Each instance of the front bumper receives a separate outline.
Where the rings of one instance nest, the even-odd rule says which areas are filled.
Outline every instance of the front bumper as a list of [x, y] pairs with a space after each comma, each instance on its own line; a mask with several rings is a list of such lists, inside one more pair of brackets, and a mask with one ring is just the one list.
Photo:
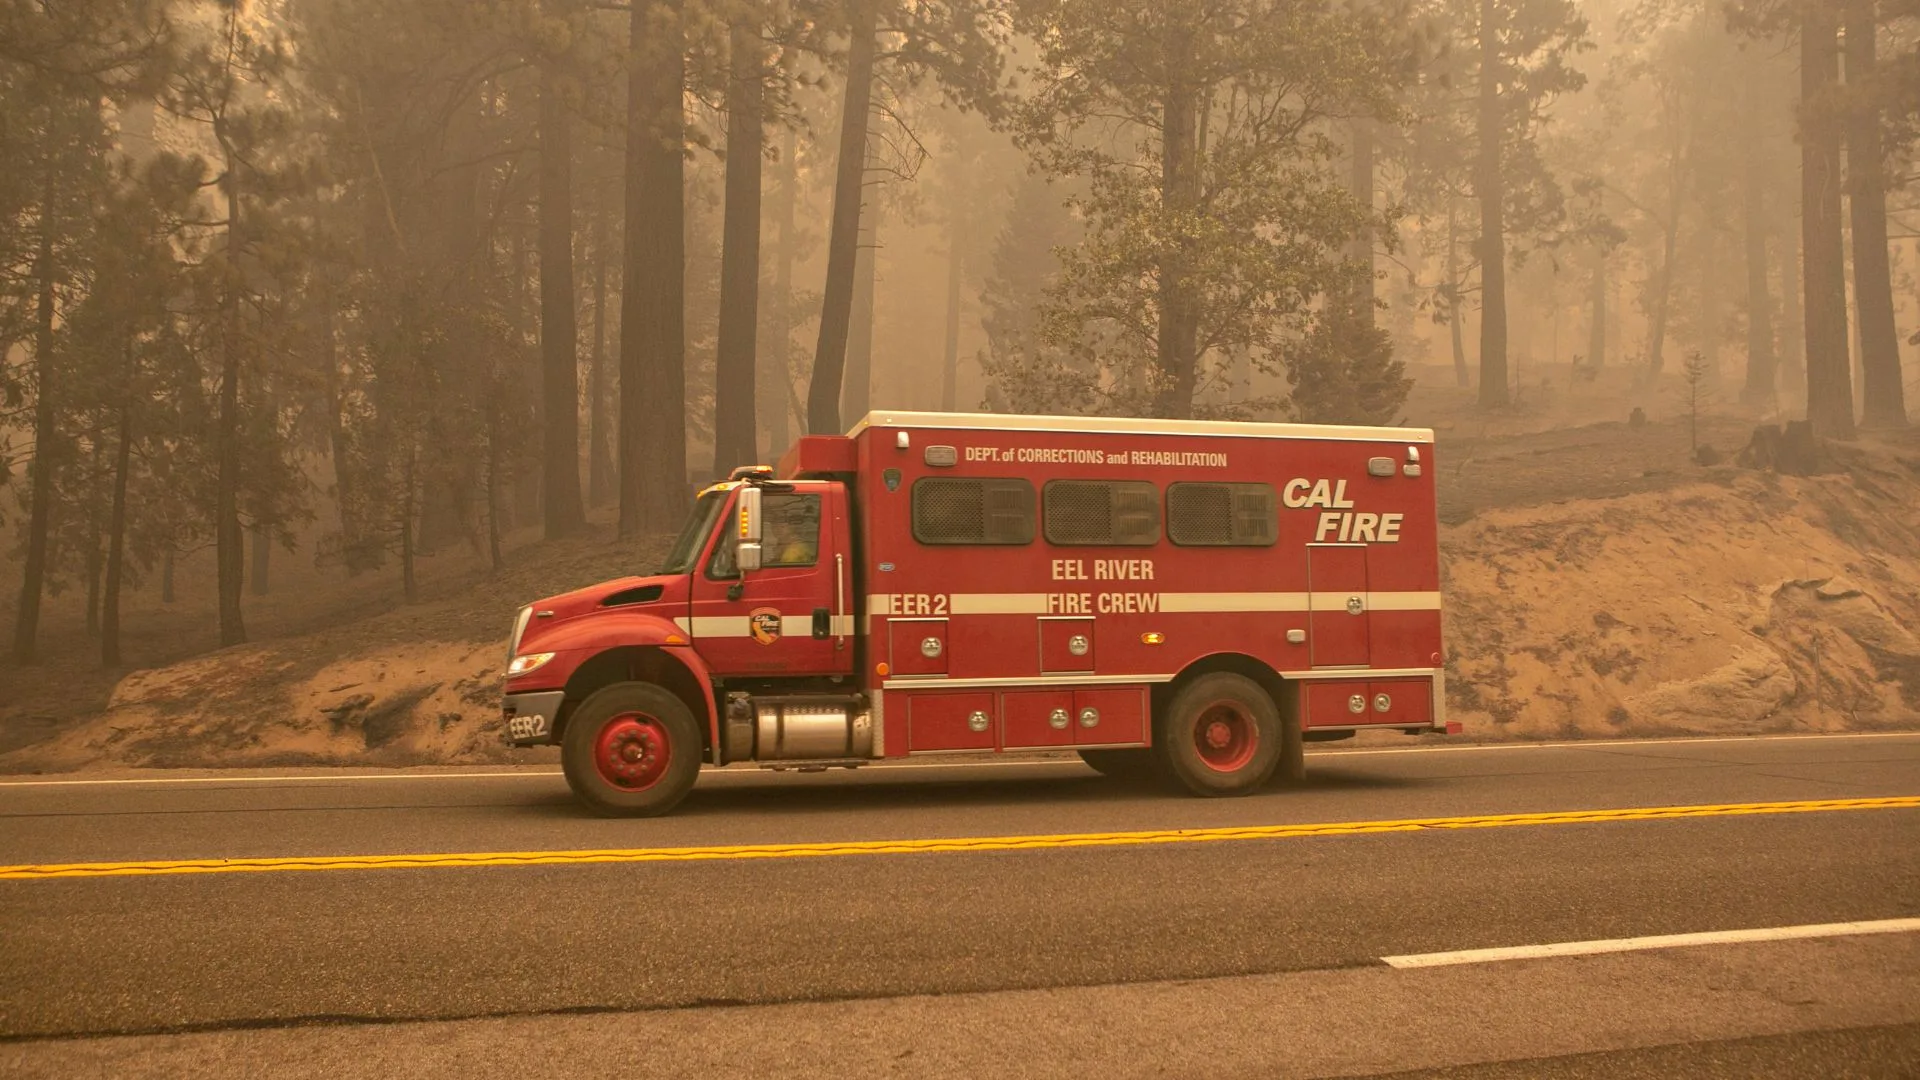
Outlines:
[[503, 714], [505, 721], [505, 741], [512, 746], [521, 747], [553, 744], [557, 718], [565, 696], [564, 690], [505, 694], [503, 701]]

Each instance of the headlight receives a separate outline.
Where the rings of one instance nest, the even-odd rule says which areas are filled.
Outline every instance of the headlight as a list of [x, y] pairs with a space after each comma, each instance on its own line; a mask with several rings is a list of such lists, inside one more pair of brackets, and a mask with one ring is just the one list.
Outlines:
[[521, 655], [513, 658], [510, 662], [507, 671], [507, 678], [512, 679], [529, 673], [538, 669], [550, 661], [556, 655], [552, 652]]

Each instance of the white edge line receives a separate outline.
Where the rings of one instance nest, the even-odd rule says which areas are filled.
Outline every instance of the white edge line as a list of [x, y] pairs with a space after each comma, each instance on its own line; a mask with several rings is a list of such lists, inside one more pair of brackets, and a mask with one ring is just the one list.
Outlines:
[[1515, 742], [1394, 748], [1388, 747], [1336, 750], [1308, 750], [1310, 756], [1352, 756], [1356, 755], [1536, 750], [1549, 749], [1581, 749], [1628, 746], [1645, 747], [1721, 743], [1895, 738], [1920, 736], [1920, 729], [1907, 731], [1851, 732], [1713, 736], [1644, 739], [1576, 740], [1549, 742]]
[[[1319, 757], [1587, 748], [1627, 746], [1657, 746], [1714, 743], [1860, 739], [1920, 737], [1920, 731], [1868, 732], [1548, 742], [1532, 742], [1338, 750], [1308, 750], [1309, 757]], [[562, 775], [560, 770], [531, 769], [511, 771], [416, 773], [257, 775], [178, 777], [134, 777], [60, 780], [0, 780], [0, 789], [20, 787], [85, 786], [127, 784], [150, 784], [310, 782], [476, 779], [531, 777], [548, 778]], [[1010, 756], [1000, 760], [972, 762], [918, 762], [910, 764], [880, 764], [887, 759], [876, 759], [874, 765], [885, 770], [926, 769], [1001, 768], [1042, 765], [1081, 766], [1080, 761], [1068, 759], [1038, 759]], [[702, 777], [757, 775], [775, 770], [715, 769], [708, 767], [702, 769]], [[794, 762], [785, 772], [793, 772], [804, 762]]]
[[1512, 960], [1585, 955], [1696, 946], [1920, 931], [1920, 917], [1883, 920], [1803, 925], [1544, 944], [1382, 957], [1384, 963], [1399, 970]]

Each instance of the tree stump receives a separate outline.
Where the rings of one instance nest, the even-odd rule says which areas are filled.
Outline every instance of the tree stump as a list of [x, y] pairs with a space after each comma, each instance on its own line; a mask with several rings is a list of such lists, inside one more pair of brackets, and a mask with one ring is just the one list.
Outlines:
[[1811, 476], [1828, 470], [1829, 461], [1819, 441], [1814, 436], [1809, 421], [1802, 420], [1780, 425], [1761, 425], [1756, 427], [1748, 444], [1739, 454], [1737, 460], [1741, 467], [1771, 471], [1786, 475]]

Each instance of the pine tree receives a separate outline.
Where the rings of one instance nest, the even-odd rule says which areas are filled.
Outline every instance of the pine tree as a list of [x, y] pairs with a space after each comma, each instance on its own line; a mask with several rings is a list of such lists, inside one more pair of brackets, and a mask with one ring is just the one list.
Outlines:
[[1075, 209], [1087, 222], [1086, 240], [1066, 256], [1042, 311], [1046, 344], [1067, 358], [1054, 373], [1083, 376], [1076, 393], [1106, 410], [1176, 417], [1193, 416], [1196, 400], [1243, 356], [1265, 370], [1278, 371], [1288, 337], [1309, 327], [1311, 306], [1321, 297], [1354, 289], [1349, 256], [1357, 235], [1384, 226], [1329, 170], [1334, 151], [1316, 130], [1338, 110], [1394, 120], [1399, 109], [1391, 94], [1401, 75], [1393, 38], [1373, 19], [1292, 0], [1251, 0], [1222, 4], [1153, 0], [1054, 0], [1022, 6], [1015, 25], [1042, 45], [1020, 131], [1038, 166], [1051, 175], [1086, 179]]

